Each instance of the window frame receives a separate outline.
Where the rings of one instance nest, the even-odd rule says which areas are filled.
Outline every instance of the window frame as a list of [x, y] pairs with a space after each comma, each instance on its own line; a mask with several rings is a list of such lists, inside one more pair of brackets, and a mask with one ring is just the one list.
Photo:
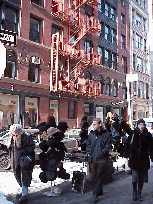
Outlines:
[[121, 14], [121, 24], [124, 25], [125, 25], [125, 16], [122, 12]]
[[[109, 40], [109, 26], [105, 25], [105, 40]], [[107, 33], [107, 31], [108, 31], [108, 32]]]
[[[109, 51], [107, 50], [105, 50], [105, 66], [108, 67], [109, 66], [108, 61], [109, 63]], [[106, 56], [106, 52], [107, 54], [107, 59]]]
[[[41, 43], [41, 36], [42, 32], [40, 31], [42, 31], [41, 26], [42, 28], [42, 20], [41, 20], [38, 18], [31, 16], [30, 17], [30, 27], [29, 36], [29, 40], [30, 40], [37, 43]], [[32, 29], [31, 28], [31, 20], [34, 20], [38, 22], [38, 31], [36, 31]], [[32, 33], [30, 32], [32, 31], [38, 34], [37, 41], [32, 39], [31, 36]]]
[[121, 47], [122, 49], [126, 49], [126, 42], [125, 41], [126, 39], [124, 35], [121, 35]]
[[111, 82], [109, 77], [107, 77], [106, 82], [106, 94], [110, 96], [111, 96]]
[[[109, 17], [109, 4], [107, 3], [105, 3], [105, 16]], [[107, 4], [107, 9], [106, 7]]]
[[[76, 119], [76, 101], [73, 101], [69, 100], [68, 103], [68, 119]], [[71, 103], [73, 103], [74, 108], [72, 111], [71, 107]], [[72, 116], [70, 115], [71, 113], [69, 112], [73, 111]]]

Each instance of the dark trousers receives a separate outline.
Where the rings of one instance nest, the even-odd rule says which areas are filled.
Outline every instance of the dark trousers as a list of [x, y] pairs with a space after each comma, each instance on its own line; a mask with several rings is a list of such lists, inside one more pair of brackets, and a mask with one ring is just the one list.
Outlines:
[[103, 191], [102, 187], [103, 181], [103, 180], [107, 166], [107, 162], [106, 160], [102, 160], [97, 163], [94, 163], [95, 175], [95, 184], [93, 190], [93, 195], [99, 196]]

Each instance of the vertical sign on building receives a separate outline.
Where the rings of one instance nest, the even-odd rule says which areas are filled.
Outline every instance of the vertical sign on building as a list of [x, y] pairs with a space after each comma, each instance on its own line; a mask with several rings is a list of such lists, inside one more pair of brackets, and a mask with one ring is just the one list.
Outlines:
[[6, 49], [4, 45], [2, 45], [4, 44], [0, 42], [0, 80], [2, 76], [3, 76], [5, 68], [6, 68]]

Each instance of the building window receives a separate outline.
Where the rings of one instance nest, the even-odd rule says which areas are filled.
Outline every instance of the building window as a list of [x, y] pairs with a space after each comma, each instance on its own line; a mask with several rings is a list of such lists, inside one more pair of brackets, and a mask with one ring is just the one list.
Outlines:
[[75, 119], [75, 114], [76, 106], [76, 102], [74, 101], [68, 101], [68, 118], [71, 119]]
[[42, 0], [31, 0], [31, 3], [34, 3], [40, 6], [42, 6]]
[[105, 50], [105, 66], [108, 67], [108, 52], [109, 51]]
[[40, 43], [41, 27], [40, 29], [41, 23], [41, 21], [36, 19], [32, 17], [30, 19], [30, 33], [29, 38], [30, 40], [35, 42]]
[[136, 36], [136, 47], [140, 49], [142, 49], [142, 37], [140, 37], [137, 33]]
[[146, 46], [146, 40], [144, 38], [144, 51], [146, 52], [147, 51]]
[[99, 4], [98, 7], [98, 11], [100, 11], [101, 13], [102, 9], [102, 4], [101, 0], [98, 0]]
[[33, 82], [39, 83], [39, 76], [40, 72], [39, 74], [40, 70], [40, 58], [32, 56], [30, 59], [29, 64], [28, 77], [28, 81]]
[[143, 98], [144, 98], [144, 83], [143, 82], [139, 82], [139, 88], [140, 96], [138, 97]]
[[102, 22], [99, 22], [98, 20], [98, 28], [100, 32], [98, 32], [98, 36], [100, 37], [102, 32]]
[[98, 81], [100, 85], [99, 90], [100, 88], [100, 94], [103, 94], [103, 78], [100, 74], [98, 77]]
[[146, 60], [145, 63], [145, 73], [148, 74], [148, 64]]
[[118, 96], [118, 85], [117, 80], [114, 81], [113, 90], [113, 96], [116, 97]]
[[125, 0], [121, 0], [122, 7], [123, 6], [125, 5]]
[[149, 99], [149, 86], [150, 85], [146, 84], [146, 99]]
[[85, 13], [85, 22], [86, 28], [89, 28], [90, 26], [90, 19], [89, 14]]
[[115, 10], [112, 6], [111, 8], [111, 18], [114, 22], [115, 20]]
[[51, 31], [51, 35], [54, 34], [58, 33], [61, 34], [62, 29], [60, 27], [53, 25], [52, 26]]
[[112, 63], [111, 64], [112, 69], [117, 70], [117, 66], [116, 59], [117, 61], [116, 56], [116, 54], [112, 53], [111, 56]]
[[133, 95], [136, 96], [137, 96], [137, 82], [135, 80], [133, 83]]
[[109, 30], [108, 26], [105, 25], [105, 39], [108, 40], [109, 38]]
[[99, 59], [99, 63], [102, 64], [102, 48], [100, 47], [98, 47], [98, 51]]
[[91, 46], [91, 42], [89, 41], [85, 41], [84, 45], [85, 49], [85, 53], [86, 59], [90, 60]]
[[123, 14], [121, 14], [121, 24], [125, 25], [125, 15]]
[[143, 60], [141, 58], [137, 57], [137, 70], [143, 72]]
[[145, 32], [146, 30], [146, 19], [143, 19], [143, 28]]
[[123, 99], [127, 99], [127, 89], [126, 84], [127, 83], [123, 82]]
[[142, 27], [141, 18], [142, 17], [138, 14], [136, 14], [136, 25], [139, 25], [137, 26]]
[[137, 68], [135, 66], [135, 60], [136, 56], [134, 54], [133, 56], [133, 69]]
[[122, 57], [122, 63], [123, 73], [127, 73], [126, 62], [126, 58], [124, 57]]
[[17, 54], [12, 50], [7, 50], [6, 58], [7, 62], [6, 63], [6, 67], [4, 71], [4, 77], [15, 78], [17, 75]]
[[132, 21], [135, 22], [135, 10], [132, 10]]
[[107, 95], [111, 95], [111, 85], [110, 78], [107, 77], [106, 82], [106, 93]]
[[19, 33], [18, 32], [18, 23], [17, 18], [18, 20], [17, 16], [17, 12], [12, 9], [5, 7], [4, 12], [5, 17], [3, 26], [4, 30], [9, 30], [15, 32]]
[[133, 31], [133, 46], [135, 46], [135, 33]]
[[124, 49], [125, 49], [125, 36], [123, 35], [121, 35], [121, 48]]
[[109, 6], [106, 2], [105, 4], [105, 14], [108, 18], [109, 14]]
[[111, 42], [114, 43], [116, 42], [116, 39], [115, 30], [111, 29]]

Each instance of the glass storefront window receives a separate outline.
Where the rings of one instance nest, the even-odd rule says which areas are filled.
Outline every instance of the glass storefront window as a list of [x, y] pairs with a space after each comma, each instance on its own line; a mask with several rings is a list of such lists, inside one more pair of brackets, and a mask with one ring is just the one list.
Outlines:
[[50, 100], [50, 107], [49, 114], [54, 116], [55, 118], [56, 123], [58, 126], [58, 100]]
[[9, 129], [10, 126], [15, 123], [19, 123], [19, 96], [15, 95], [5, 94], [0, 94], [0, 129]]
[[38, 123], [38, 100], [37, 98], [25, 97], [25, 105], [24, 120], [24, 128], [28, 128], [30, 127], [35, 128]]

